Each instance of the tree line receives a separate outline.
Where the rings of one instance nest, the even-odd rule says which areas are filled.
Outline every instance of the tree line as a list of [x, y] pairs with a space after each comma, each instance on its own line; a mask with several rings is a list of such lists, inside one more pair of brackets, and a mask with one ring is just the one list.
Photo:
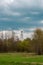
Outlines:
[[23, 40], [24, 41], [17, 40], [16, 42], [13, 38], [7, 39], [3, 39], [5, 40], [1, 39], [0, 40], [0, 53], [3, 52], [22, 52], [35, 53], [39, 55], [43, 54], [43, 30], [39, 29], [36, 29], [34, 32], [33, 36], [32, 34], [32, 39], [28, 38]]

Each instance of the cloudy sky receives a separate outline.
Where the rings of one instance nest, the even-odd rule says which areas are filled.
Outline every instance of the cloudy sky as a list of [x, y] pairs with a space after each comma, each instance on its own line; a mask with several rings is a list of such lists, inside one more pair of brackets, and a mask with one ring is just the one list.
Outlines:
[[23, 29], [28, 32], [29, 30], [29, 32], [35, 30], [35, 29], [40, 27], [41, 28], [43, 29], [43, 0], [0, 0], [0, 29], [3, 28], [3, 29], [6, 28], [19, 29]]

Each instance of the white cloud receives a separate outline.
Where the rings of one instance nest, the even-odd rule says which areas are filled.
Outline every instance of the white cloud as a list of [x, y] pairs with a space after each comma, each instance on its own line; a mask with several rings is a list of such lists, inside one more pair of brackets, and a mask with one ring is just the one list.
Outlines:
[[30, 8], [35, 6], [35, 8], [38, 4], [36, 3], [39, 1], [35, 0], [20, 0], [25, 7], [28, 6]]
[[43, 24], [43, 20], [39, 22], [41, 23], [42, 24]]
[[[5, 12], [8, 13], [9, 12], [9, 15], [10, 13], [9, 11], [11, 11], [12, 9], [13, 7], [14, 11], [16, 7], [18, 12], [18, 8], [24, 8], [31, 9], [32, 7], [32, 9], [36, 8], [40, 9], [38, 8], [43, 9], [43, 0], [0, 0], [0, 8], [3, 12], [4, 10], [4, 14]], [[15, 12], [12, 11], [14, 13], [11, 13], [12, 15], [21, 15], [19, 13]], [[39, 14], [39, 12], [31, 12], [31, 14]]]
[[2, 6], [6, 6], [6, 4], [9, 8], [11, 6], [15, 8], [18, 7], [26, 7], [31, 8], [32, 7], [36, 7], [40, 8], [43, 7], [43, 0], [0, 0], [0, 5]]
[[31, 18], [30, 17], [26, 17], [23, 19], [27, 20]]
[[31, 28], [29, 28], [29, 31], [33, 32], [32, 31], [34, 32], [36, 29], [40, 29], [43, 30], [43, 27], [39, 26], [41, 27]]
[[33, 28], [24, 28], [25, 31], [34, 32], [32, 31], [36, 30], [36, 27], [31, 27]]
[[5, 14], [13, 16], [20, 16], [22, 14], [18, 12], [15, 12], [9, 11]]
[[[25, 33], [23, 29], [23, 39], [30, 38], [32, 39], [33, 32], [26, 32], [25, 30]], [[19, 38], [20, 40], [21, 38], [21, 30], [14, 30], [15, 32], [15, 36], [16, 34]]]
[[9, 18], [0, 18], [0, 20], [9, 20]]
[[39, 12], [29, 12], [34, 15], [41, 14]]
[[43, 0], [39, 0], [40, 2], [40, 8], [42, 8], [43, 10]]
[[24, 39], [29, 38], [33, 39], [32, 38], [33, 32], [30, 32], [26, 33], [25, 31], [24, 35]]
[[29, 28], [29, 31], [33, 31], [37, 29], [35, 28]]
[[8, 16], [18, 16], [23, 15], [19, 12], [12, 11], [8, 9], [6, 9], [3, 11], [3, 15], [4, 14]]
[[10, 4], [9, 5], [15, 1], [13, 0], [0, 0], [0, 4], [1, 3], [0, 5], [6, 5]]
[[31, 20], [31, 17], [24, 17], [20, 20], [25, 21]]

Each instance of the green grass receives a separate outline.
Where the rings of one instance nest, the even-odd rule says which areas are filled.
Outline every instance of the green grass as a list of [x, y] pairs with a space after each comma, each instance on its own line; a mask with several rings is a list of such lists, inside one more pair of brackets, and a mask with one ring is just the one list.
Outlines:
[[[30, 63], [43, 63], [43, 55], [39, 56], [37, 55], [33, 55], [26, 53], [0, 53], [0, 65], [32, 65]], [[38, 65], [40, 64], [36, 64]]]

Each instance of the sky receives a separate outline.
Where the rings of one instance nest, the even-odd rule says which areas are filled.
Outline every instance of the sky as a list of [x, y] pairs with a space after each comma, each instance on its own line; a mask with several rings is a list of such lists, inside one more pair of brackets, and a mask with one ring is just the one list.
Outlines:
[[27, 32], [31, 32], [35, 30], [37, 28], [42, 28], [43, 30], [43, 0], [0, 0], [0, 28], [12, 28], [17, 30], [18, 29], [22, 29], [26, 31]]

